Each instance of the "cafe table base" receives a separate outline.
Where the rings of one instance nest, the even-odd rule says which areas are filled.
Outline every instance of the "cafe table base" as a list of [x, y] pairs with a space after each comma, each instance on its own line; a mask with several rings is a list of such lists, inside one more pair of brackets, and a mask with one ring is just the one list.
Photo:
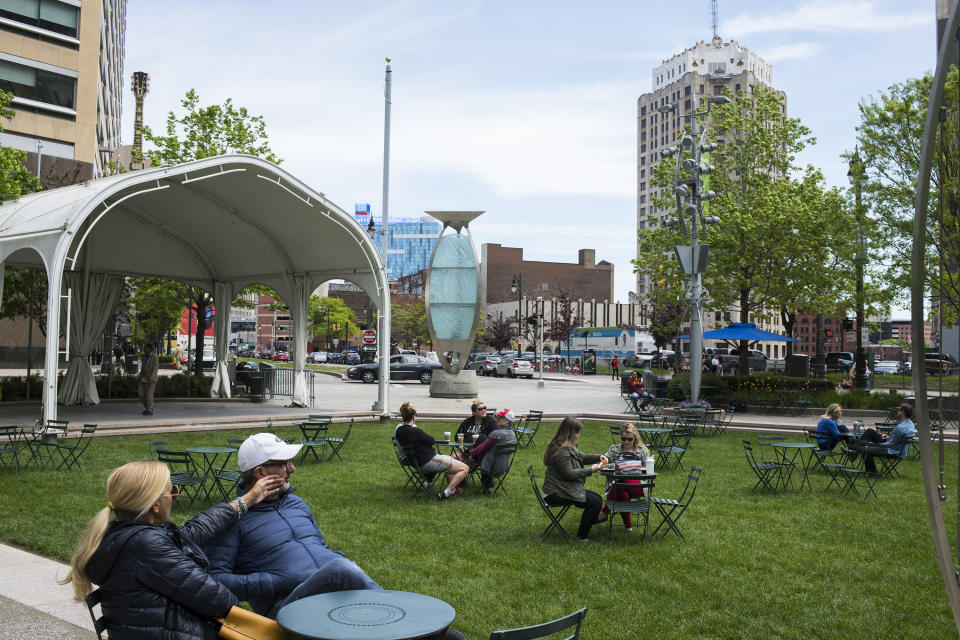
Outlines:
[[415, 593], [385, 590], [347, 590], [311, 596], [286, 605], [278, 613], [277, 622], [294, 637], [328, 640], [400, 640], [425, 637], [446, 630], [455, 618], [455, 610], [448, 603], [433, 597]]
[[[811, 487], [808, 475], [810, 461], [813, 456], [812, 452], [818, 448], [816, 444], [805, 442], [771, 442], [771, 444], [777, 454], [780, 467], [778, 489], [785, 489], [788, 485], [793, 487], [792, 475], [798, 464], [802, 472], [802, 476], [799, 489], [802, 491], [805, 483], [809, 492]], [[807, 455], [802, 455], [805, 450]]]

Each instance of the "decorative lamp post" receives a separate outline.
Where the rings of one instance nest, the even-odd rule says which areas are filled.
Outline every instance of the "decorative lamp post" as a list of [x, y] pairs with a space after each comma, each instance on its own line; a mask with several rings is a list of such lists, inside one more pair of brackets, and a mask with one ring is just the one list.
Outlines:
[[[698, 117], [708, 117], [713, 104], [724, 104], [732, 102], [728, 96], [715, 96], [708, 98], [705, 109], [692, 111], [682, 117], [690, 122], [690, 131], [682, 136], [679, 144], [660, 151], [661, 158], [676, 156], [674, 195], [676, 199], [677, 217], [668, 217], [664, 223], [667, 228], [678, 229], [685, 235], [689, 232], [691, 242], [689, 246], [675, 246], [675, 253], [684, 273], [690, 276], [690, 400], [698, 401], [701, 381], [702, 341], [702, 313], [703, 295], [700, 278], [707, 268], [708, 245], [700, 244], [701, 235], [705, 241], [707, 234], [707, 226], [719, 223], [719, 218], [704, 215], [704, 203], [717, 197], [716, 193], [705, 189], [708, 181], [703, 178], [716, 171], [714, 166], [704, 163], [704, 155], [716, 149], [716, 144], [705, 142], [710, 121], [705, 122], [702, 131], [698, 131]], [[679, 111], [679, 102], [658, 107], [657, 111], [664, 115]], [[683, 169], [688, 175], [680, 176]]]
[[143, 112], [144, 96], [149, 92], [149, 76], [146, 72], [138, 71], [132, 73], [131, 80], [131, 88], [135, 98], [135, 111], [134, 134], [133, 152], [134, 158], [130, 169], [137, 170], [144, 169], [142, 142], [143, 120]]
[[861, 203], [862, 191], [863, 165], [856, 147], [854, 153], [849, 162], [848, 177], [855, 190], [855, 206], [854, 211], [857, 228], [856, 285], [856, 338], [854, 387], [860, 389], [867, 388], [866, 361], [865, 345], [863, 343], [864, 313], [864, 267], [866, 259], [865, 250], [865, 238], [863, 230], [863, 220]]
[[511, 287], [512, 293], [517, 293], [518, 297], [517, 328], [517, 356], [522, 357], [521, 333], [522, 319], [522, 298], [523, 294], [522, 289], [522, 273], [519, 273], [513, 276]]

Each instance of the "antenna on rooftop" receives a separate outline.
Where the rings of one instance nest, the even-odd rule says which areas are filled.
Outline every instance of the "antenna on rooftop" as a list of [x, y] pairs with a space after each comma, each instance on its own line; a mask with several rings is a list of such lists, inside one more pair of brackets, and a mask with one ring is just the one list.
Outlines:
[[719, 38], [718, 27], [718, 0], [709, 0], [713, 36], [714, 40]]

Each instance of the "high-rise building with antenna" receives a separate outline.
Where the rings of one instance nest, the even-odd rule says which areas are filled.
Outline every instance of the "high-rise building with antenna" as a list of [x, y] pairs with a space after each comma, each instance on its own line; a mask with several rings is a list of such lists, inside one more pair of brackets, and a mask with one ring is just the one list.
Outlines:
[[[702, 41], [667, 59], [652, 70], [652, 90], [638, 97], [637, 162], [637, 229], [658, 227], [673, 210], [658, 208], [652, 203], [657, 191], [651, 182], [654, 168], [659, 161], [659, 150], [673, 145], [682, 133], [686, 120], [685, 116], [704, 104], [708, 97], [729, 91], [734, 94], [739, 91], [752, 92], [758, 84], [773, 87], [773, 67], [760, 56], [733, 40], [725, 41], [716, 35], [710, 42]], [[650, 291], [651, 280], [649, 275], [637, 274], [637, 293], [642, 299]], [[657, 107], [678, 102], [678, 111], [662, 114], [657, 112]], [[716, 30], [715, 2], [711, 2], [713, 25]]]

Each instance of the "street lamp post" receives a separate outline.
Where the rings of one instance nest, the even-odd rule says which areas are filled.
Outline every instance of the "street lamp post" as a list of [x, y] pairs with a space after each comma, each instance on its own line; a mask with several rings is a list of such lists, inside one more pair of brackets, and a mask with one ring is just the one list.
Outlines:
[[522, 289], [522, 273], [519, 273], [515, 275], [514, 274], [511, 286], [511, 291], [518, 294], [517, 332], [517, 336], [518, 340], [517, 345], [517, 355], [518, 357], [522, 356], [521, 342], [522, 310], [522, 298], [523, 294]]
[[855, 206], [854, 211], [857, 228], [856, 285], [856, 342], [854, 387], [860, 389], [867, 388], [866, 361], [865, 345], [863, 343], [864, 313], [864, 281], [865, 245], [861, 202], [862, 190], [863, 165], [859, 155], [858, 149], [855, 148], [854, 155], [850, 158], [848, 176], [855, 189]]
[[[703, 203], [716, 198], [716, 192], [704, 190], [703, 176], [714, 172], [714, 166], [702, 162], [704, 154], [716, 149], [716, 144], [705, 142], [710, 122], [704, 123], [703, 131], [698, 131], [698, 116], [707, 117], [714, 103], [725, 104], [732, 101], [728, 96], [714, 96], [707, 99], [706, 109], [693, 111], [681, 117], [690, 121], [691, 131], [683, 135], [679, 144], [660, 151], [661, 158], [676, 156], [675, 181], [674, 193], [676, 199], [677, 217], [668, 217], [664, 224], [669, 228], [678, 228], [685, 236], [688, 232], [686, 219], [689, 219], [690, 246], [675, 246], [675, 253], [684, 273], [690, 276], [690, 401], [697, 401], [700, 393], [702, 350], [702, 295], [701, 278], [707, 266], [708, 245], [700, 244], [700, 236], [706, 239], [708, 225], [718, 224], [719, 218], [703, 215]], [[658, 107], [657, 111], [664, 115], [679, 111], [679, 102]], [[690, 178], [681, 178], [681, 169], [689, 172]], [[683, 158], [685, 150], [690, 157]], [[684, 206], [684, 198], [689, 200]]]

